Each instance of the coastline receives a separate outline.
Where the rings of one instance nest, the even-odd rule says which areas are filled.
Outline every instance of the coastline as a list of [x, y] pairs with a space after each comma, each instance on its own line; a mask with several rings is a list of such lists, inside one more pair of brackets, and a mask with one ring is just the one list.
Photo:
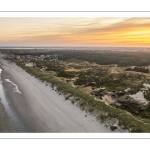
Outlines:
[[[89, 132], [94, 133], [92, 132], [99, 133], [104, 132], [108, 133], [112, 131], [96, 120], [95, 117], [83, 111], [78, 107], [73, 105], [70, 101], [66, 101], [64, 96], [59, 94], [50, 87], [46, 85], [37, 79], [27, 73], [22, 69], [17, 66], [11, 62], [8, 63], [4, 60], [2, 60], [2, 67], [4, 70], [2, 73], [3, 87], [4, 85], [6, 95], [15, 111], [29, 132], [53, 132], [58, 133], [62, 132], [65, 133], [70, 132], [74, 133]], [[15, 92], [12, 89], [12, 84], [4, 79], [8, 79], [17, 85], [22, 94]]]
[[12, 133], [16, 131], [14, 130], [12, 122], [11, 122], [9, 117], [6, 112], [2, 103], [0, 101], [0, 133]]
[[5, 94], [2, 84], [1, 75], [2, 69], [0, 69], [0, 133], [11, 133], [22, 132], [23, 130], [23, 128], [19, 128], [18, 124], [19, 126], [20, 124], [19, 119], [16, 115], [14, 111], [7, 100]]

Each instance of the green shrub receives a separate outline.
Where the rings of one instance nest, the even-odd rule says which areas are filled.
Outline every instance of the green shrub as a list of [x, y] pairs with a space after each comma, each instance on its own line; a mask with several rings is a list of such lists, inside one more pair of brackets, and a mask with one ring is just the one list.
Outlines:
[[113, 131], [117, 129], [117, 127], [116, 126], [112, 126], [109, 128]]
[[94, 110], [94, 108], [90, 108], [89, 111], [89, 112], [93, 112]]

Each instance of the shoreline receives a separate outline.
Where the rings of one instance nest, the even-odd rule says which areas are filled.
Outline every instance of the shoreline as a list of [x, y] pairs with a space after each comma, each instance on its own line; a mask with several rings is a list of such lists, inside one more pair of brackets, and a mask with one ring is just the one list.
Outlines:
[[4, 107], [0, 99], [0, 133], [15, 133], [16, 132], [13, 126], [13, 124], [10, 119], [7, 113], [6, 112]]
[[[21, 132], [26, 132], [26, 130], [19, 118], [10, 104], [10, 102], [7, 97], [5, 91], [7, 89], [4, 89], [2, 78], [2, 70], [0, 67], [0, 101], [1, 105], [0, 112], [1, 110], [0, 117], [0, 124], [1, 122], [0, 129], [1, 127], [0, 132], [13, 132], [14, 133], [19, 132], [23, 133]], [[3, 131], [3, 128], [6, 128], [6, 131], [5, 130]], [[4, 116], [5, 113], [5, 117], [1, 117]]]
[[47, 86], [43, 83], [27, 73], [22, 69], [17, 66], [13, 63], [8, 63], [4, 60], [2, 60], [2, 67], [4, 70], [2, 74], [4, 88], [6, 89], [10, 88], [10, 83], [3, 80], [8, 79], [16, 84], [21, 92], [20, 94], [11, 90], [5, 90], [6, 94], [12, 106], [19, 117], [30, 133], [31, 132], [53, 132], [58, 133], [62, 132], [65, 133], [71, 132], [75, 133], [88, 132], [97, 132], [95, 133], [107, 132], [105, 133], [113, 132], [95, 119], [94, 116], [90, 115], [83, 111], [79, 108], [71, 103], [70, 101], [66, 101], [64, 96], [60, 95], [55, 91], [52, 90], [52, 88]]

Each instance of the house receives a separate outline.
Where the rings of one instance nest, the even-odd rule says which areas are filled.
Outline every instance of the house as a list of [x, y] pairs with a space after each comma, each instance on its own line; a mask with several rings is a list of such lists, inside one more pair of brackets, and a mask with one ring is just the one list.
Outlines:
[[18, 55], [19, 56], [16, 56], [17, 61], [18, 60], [22, 58]]
[[36, 65], [32, 62], [26, 62], [25, 65], [26, 66], [32, 67]]
[[26, 56], [27, 60], [32, 60], [33, 58], [33, 56], [32, 55], [28, 55]]

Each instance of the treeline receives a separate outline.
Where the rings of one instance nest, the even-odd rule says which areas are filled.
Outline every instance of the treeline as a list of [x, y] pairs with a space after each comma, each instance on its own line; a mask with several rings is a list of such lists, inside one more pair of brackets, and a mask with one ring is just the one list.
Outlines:
[[126, 67], [125, 71], [134, 71], [138, 72], [149, 73], [149, 69], [144, 67], [138, 67], [130, 68], [131, 67], [127, 68]]
[[73, 59], [83, 60], [91, 62], [95, 62], [102, 65], [118, 64], [118, 66], [123, 67], [134, 66], [132, 65], [137, 66], [141, 67], [142, 66], [146, 66], [150, 64], [150, 53], [145, 53], [125, 52], [114, 52], [108, 51], [101, 53], [97, 51], [71, 51], [65, 52], [65, 51], [59, 55], [62, 56], [59, 58], [63, 60], [70, 59], [75, 58]]
[[137, 66], [141, 67], [142, 66], [146, 66], [150, 64], [150, 52], [122, 52], [104, 51], [94, 51], [90, 50], [86, 51], [72, 50], [58, 50], [56, 51], [43, 52], [31, 53], [23, 53], [20, 55], [29, 55], [27, 54], [34, 55], [45, 55], [58, 54], [58, 59], [61, 60], [75, 59], [79, 60], [83, 60], [91, 62], [96, 62], [96, 63], [104, 65], [117, 64], [120, 66], [128, 67], [129, 66]]

